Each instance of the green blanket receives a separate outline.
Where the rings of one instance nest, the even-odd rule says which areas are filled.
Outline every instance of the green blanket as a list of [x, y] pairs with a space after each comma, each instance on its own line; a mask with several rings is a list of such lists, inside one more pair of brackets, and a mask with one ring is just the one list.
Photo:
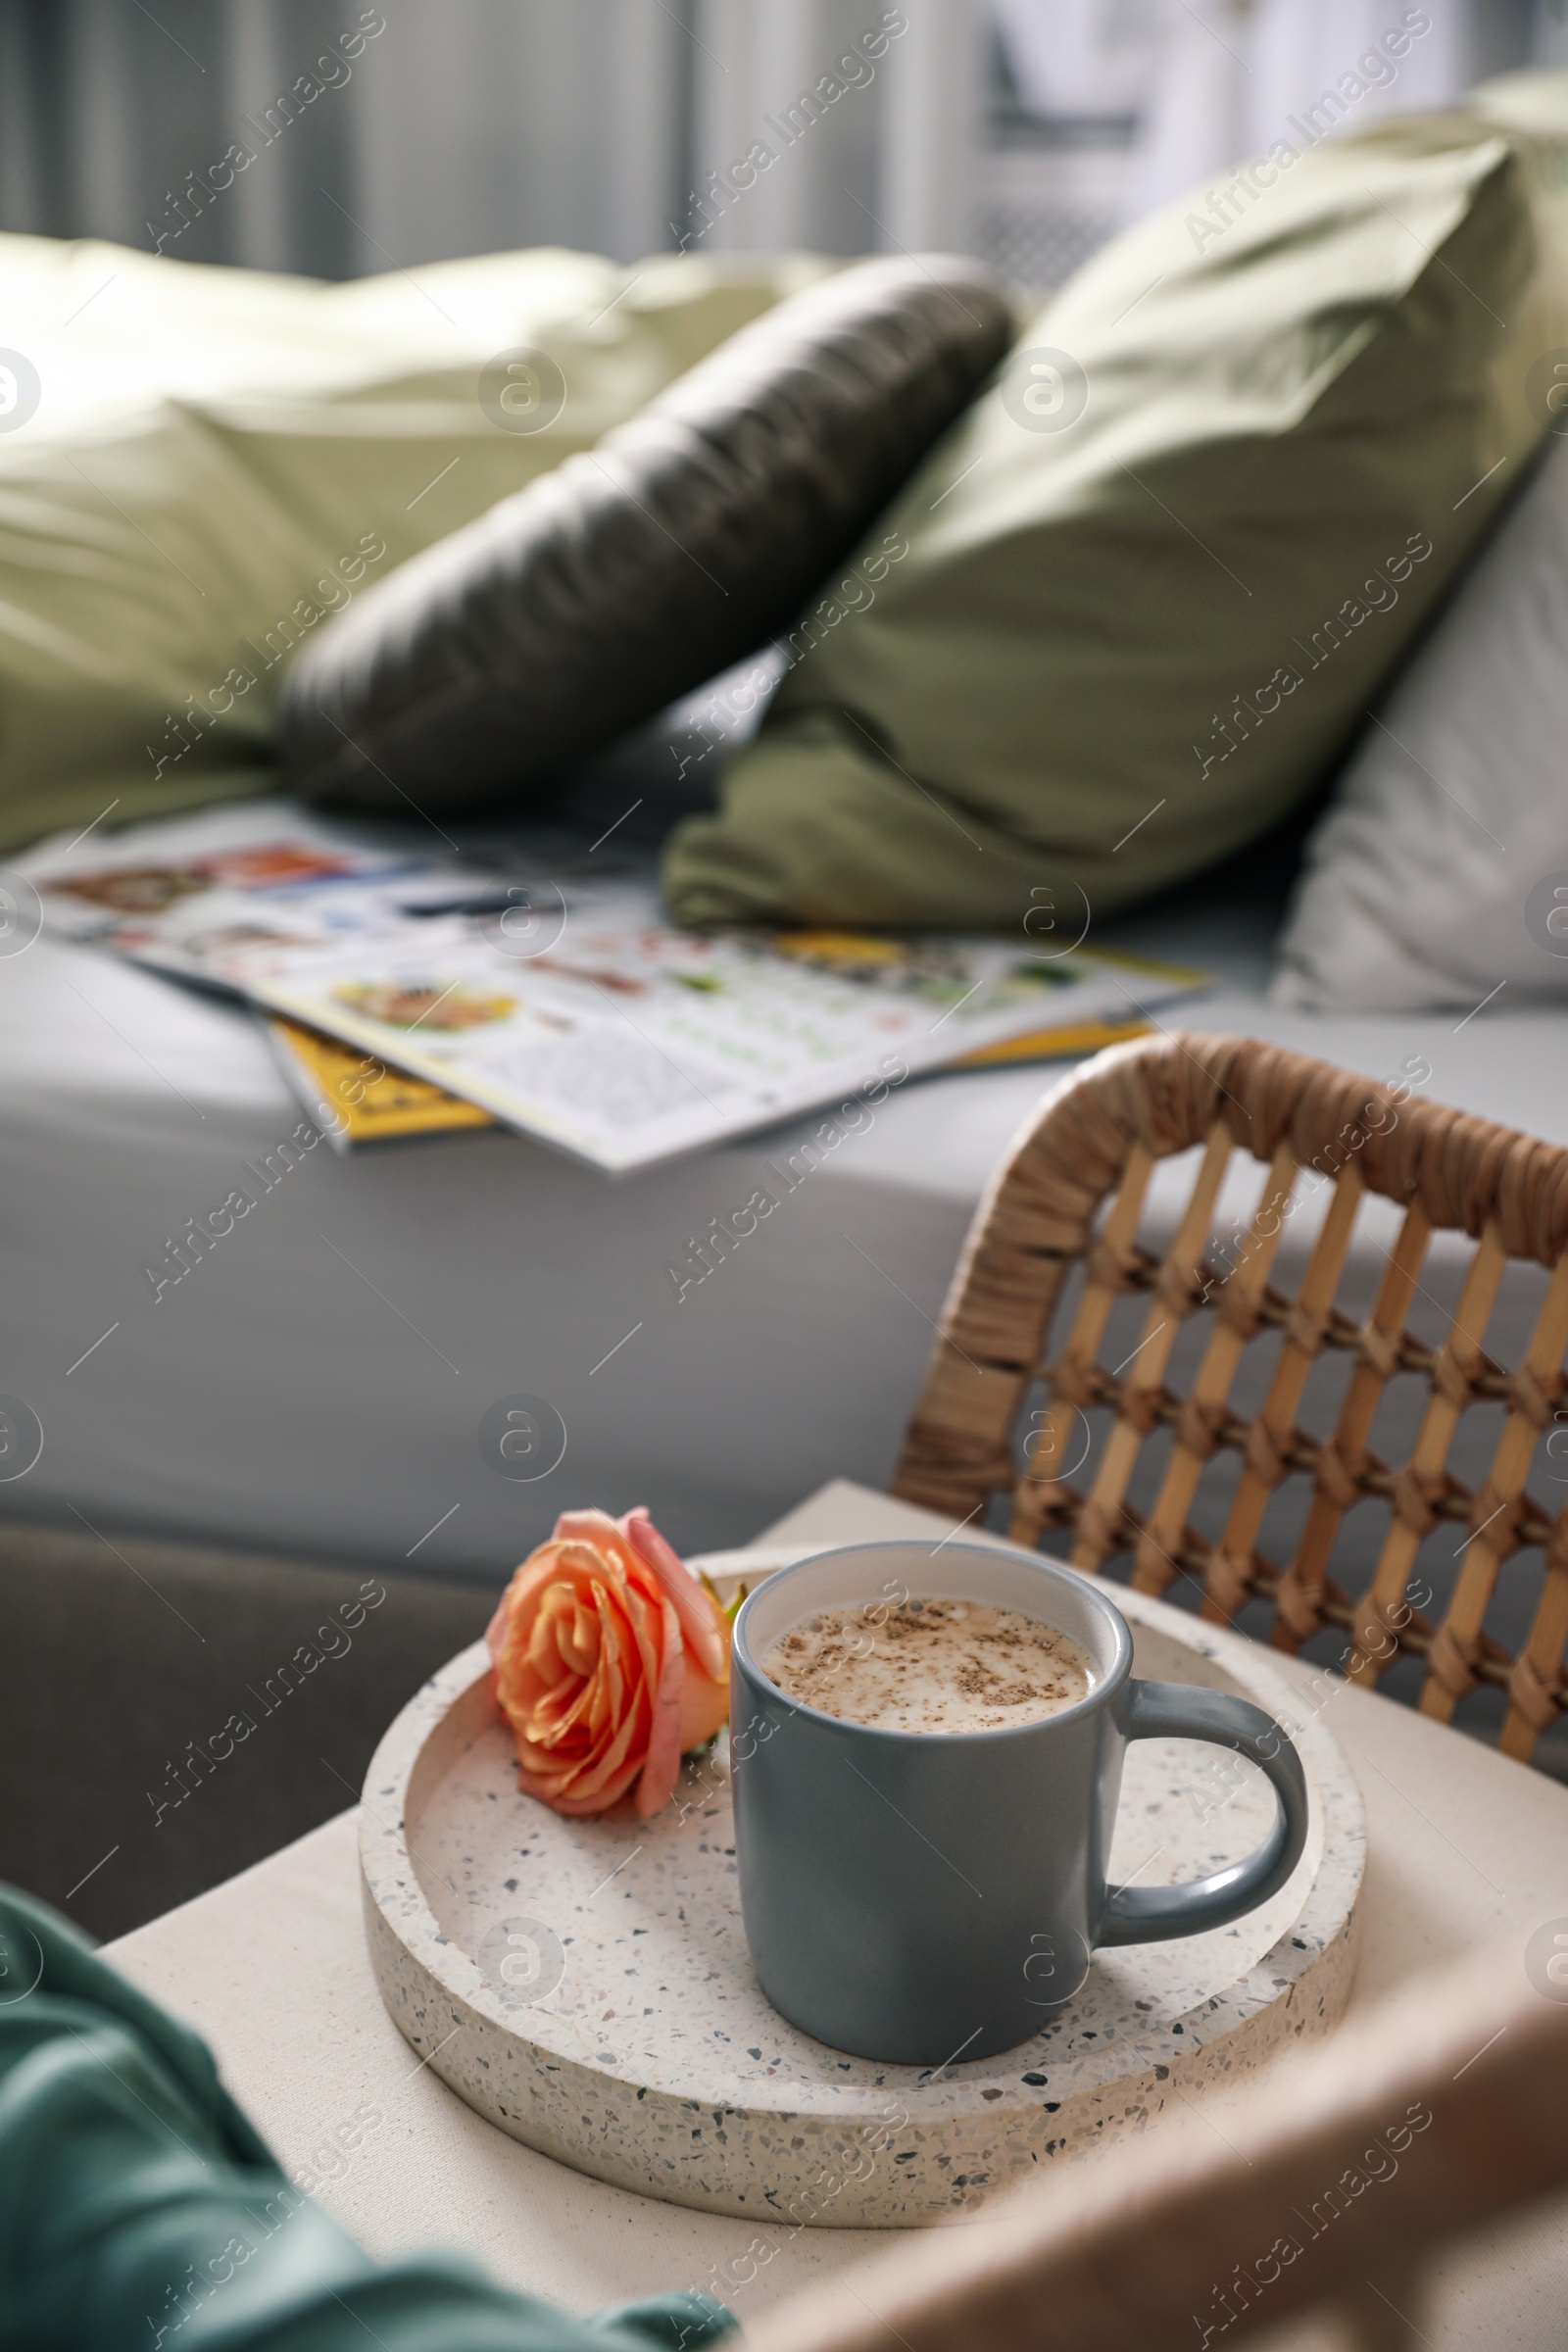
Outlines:
[[102, 1962], [67, 1922], [13, 1890], [0, 1889], [0, 2343], [30, 2352], [153, 2352], [176, 2340], [181, 2351], [355, 2352], [691, 2352], [734, 2327], [725, 2308], [696, 2293], [666, 2295], [576, 2323], [545, 2305], [499, 2290], [461, 2261], [423, 2256], [391, 2266], [374, 2263], [297, 2190], [222, 2085], [208, 2047]]

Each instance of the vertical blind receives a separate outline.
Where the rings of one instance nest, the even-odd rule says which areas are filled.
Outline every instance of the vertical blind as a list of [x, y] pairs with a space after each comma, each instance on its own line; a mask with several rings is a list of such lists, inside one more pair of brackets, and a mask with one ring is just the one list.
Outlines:
[[[96, 235], [192, 258], [339, 276], [516, 244], [567, 243], [626, 258], [683, 243], [714, 251], [805, 245], [847, 254], [890, 247], [918, 222], [902, 182], [889, 217], [881, 186], [881, 123], [901, 54], [969, 22], [967, 0], [913, 0], [908, 14], [871, 0], [0, 0], [0, 226], [56, 235]], [[950, 89], [939, 125], [923, 122], [915, 145], [966, 142], [972, 126], [955, 119]], [[761, 142], [773, 159], [743, 187], [732, 172]], [[918, 17], [920, 33], [886, 31]]]
[[[1352, 69], [1358, 52], [1405, 13], [1401, 0], [0, 0], [0, 227], [107, 238], [192, 258], [340, 277], [477, 251], [556, 241], [630, 259], [671, 246], [713, 253], [803, 246], [840, 254], [952, 245], [981, 252], [1022, 284], [1049, 287], [1122, 220], [1280, 135], [1273, 122]], [[1482, 74], [1533, 60], [1564, 63], [1566, 0], [1426, 0], [1431, 28], [1412, 48], [1396, 86], [1370, 92], [1364, 108], [1440, 103]]]

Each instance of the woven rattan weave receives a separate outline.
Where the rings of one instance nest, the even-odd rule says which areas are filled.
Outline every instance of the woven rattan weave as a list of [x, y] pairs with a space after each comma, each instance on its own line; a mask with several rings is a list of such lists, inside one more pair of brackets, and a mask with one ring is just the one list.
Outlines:
[[[998, 1173], [976, 1216], [942, 1317], [939, 1342], [894, 1480], [896, 1494], [970, 1522], [1005, 1494], [1014, 1541], [1049, 1544], [1089, 1573], [1130, 1552], [1134, 1584], [1158, 1594], [1184, 1574], [1201, 1583], [1203, 1614], [1230, 1621], [1250, 1601], [1268, 1604], [1270, 1640], [1292, 1651], [1327, 1626], [1348, 1636], [1344, 1671], [1369, 1685], [1402, 1656], [1424, 1661], [1419, 1705], [1444, 1721], [1482, 1685], [1506, 1692], [1498, 1744], [1522, 1760], [1568, 1703], [1568, 1507], [1537, 1501], [1526, 1486], [1558, 1413], [1568, 1323], [1568, 1151], [1257, 1041], [1181, 1033], [1139, 1041], [1099, 1055], [1049, 1096]], [[1546, 1274], [1529, 1342], [1511, 1369], [1491, 1360], [1481, 1345], [1510, 1260], [1532, 1261]], [[1367, 1196], [1384, 1195], [1401, 1213], [1368, 1311], [1350, 1316], [1337, 1301]], [[1474, 1244], [1444, 1335], [1433, 1345], [1406, 1325], [1436, 1236], [1446, 1229]], [[1155, 1163], [1198, 1147], [1194, 1189], [1161, 1252], [1138, 1241]], [[1380, 1460], [1369, 1445], [1386, 1391], [1402, 1374], [1426, 1384], [1418, 1427], [1402, 1463]], [[1225, 1265], [1213, 1262], [1215, 1204], [1236, 1152], [1261, 1164], [1254, 1208]], [[1303, 1186], [1327, 1192], [1294, 1298], [1270, 1282], [1292, 1203]], [[1412, 1597], [1412, 1572], [1423, 1542], [1445, 1523], [1458, 1564], [1442, 1609], [1429, 1615]], [[1448, 1466], [1464, 1416], [1489, 1401], [1498, 1424], [1486, 1474], [1471, 1493]], [[1344, 1350], [1350, 1363], [1326, 1433], [1314, 1437], [1298, 1420], [1313, 1366], [1326, 1350]], [[1526, 1555], [1540, 1593], [1512, 1649], [1487, 1626], [1501, 1572], [1523, 1577]], [[1346, 1515], [1370, 1496], [1388, 1506], [1375, 1565], [1345, 1588]], [[1311, 1490], [1288, 1555], [1271, 1560], [1258, 1545], [1272, 1497], [1292, 1480]], [[1128, 1292], [1149, 1296], [1140, 1344], [1113, 1372], [1099, 1360], [1115, 1306]], [[1191, 1517], [1210, 1463], [1233, 1455], [1221, 1531], [1200, 1535]], [[1260, 1398], [1248, 1418], [1235, 1403], [1247, 1350], [1277, 1332]], [[1140, 1510], [1127, 1497], [1144, 1448], [1167, 1430], [1156, 1491]], [[1172, 1355], [1196, 1317], [1203, 1339], [1184, 1396], [1173, 1386]], [[1109, 1424], [1089, 1446], [1087, 1413]]]

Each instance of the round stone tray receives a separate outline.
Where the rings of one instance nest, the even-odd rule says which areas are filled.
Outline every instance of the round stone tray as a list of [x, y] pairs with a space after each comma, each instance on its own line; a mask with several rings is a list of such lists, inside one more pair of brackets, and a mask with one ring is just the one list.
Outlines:
[[[1298, 1741], [1310, 1787], [1311, 1826], [1305, 1854], [1285, 1889], [1237, 1925], [1200, 1936], [1097, 1953], [1075, 1996], [1030, 2043], [977, 2063], [920, 2070], [849, 2058], [791, 2028], [765, 2001], [751, 1969], [739, 1906], [724, 1743], [704, 1765], [688, 1765], [671, 1805], [650, 1822], [624, 1808], [597, 1820], [566, 1821], [517, 1790], [513, 1736], [497, 1708], [484, 1645], [457, 1656], [404, 1708], [379, 1746], [365, 1783], [361, 1851], [369, 1951], [385, 2005], [410, 2043], [466, 2102], [515, 2138], [606, 2181], [682, 2205], [799, 2225], [892, 2227], [928, 2223], [1032, 2170], [1145, 2123], [1167, 2104], [1258, 2067], [1295, 2038], [1326, 2032], [1348, 1997], [1366, 1838], [1359, 1791], [1336, 1740], [1270, 1670], [1259, 1647], [1119, 1586], [1111, 1593], [1133, 1626], [1138, 1674], [1240, 1692], [1277, 1715]], [[1238, 1859], [1265, 1835], [1275, 1800], [1255, 1766], [1189, 1741], [1142, 1741], [1129, 1748], [1111, 1865], [1116, 1882], [1178, 1883]], [[713, 1579], [758, 1576], [822, 1546], [711, 1556]]]

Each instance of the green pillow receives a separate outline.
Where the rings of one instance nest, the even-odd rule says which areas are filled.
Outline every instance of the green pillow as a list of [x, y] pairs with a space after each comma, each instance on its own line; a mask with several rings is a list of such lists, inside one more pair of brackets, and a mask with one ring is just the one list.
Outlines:
[[1085, 906], [1103, 915], [1195, 872], [1266, 828], [1325, 771], [1508, 491], [1546, 424], [1542, 356], [1568, 344], [1561, 171], [1568, 132], [1568, 78], [1533, 76], [1481, 93], [1462, 113], [1386, 122], [1366, 133], [1273, 157], [1138, 225], [1089, 265], [1026, 332], [997, 382], [939, 448], [789, 640], [792, 664], [760, 736], [729, 767], [719, 812], [688, 820], [667, 847], [664, 882], [676, 917], [694, 923], [754, 919], [1082, 928]]
[[361, 589], [625, 418], [724, 338], [827, 266], [808, 261], [720, 263], [666, 256], [629, 270], [591, 256], [547, 249], [465, 261], [338, 285], [200, 266], [105, 245], [0, 235], [0, 849], [93, 820], [112, 802], [117, 823], [266, 787], [276, 688], [290, 650]]

